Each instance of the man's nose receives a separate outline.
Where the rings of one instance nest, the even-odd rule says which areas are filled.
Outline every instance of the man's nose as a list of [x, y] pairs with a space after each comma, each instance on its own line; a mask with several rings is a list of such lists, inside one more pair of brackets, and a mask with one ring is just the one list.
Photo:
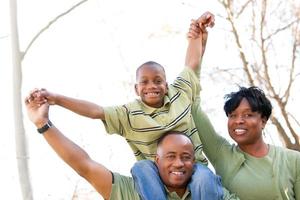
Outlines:
[[183, 161], [179, 158], [177, 158], [176, 160], [175, 158], [174, 165], [174, 166], [178, 167], [182, 167], [184, 165]]

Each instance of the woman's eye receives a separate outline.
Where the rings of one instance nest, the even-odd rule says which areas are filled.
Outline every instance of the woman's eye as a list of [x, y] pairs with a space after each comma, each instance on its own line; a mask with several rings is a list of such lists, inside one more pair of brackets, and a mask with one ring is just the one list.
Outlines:
[[234, 114], [229, 114], [228, 117], [231, 118], [235, 118], [237, 116]]

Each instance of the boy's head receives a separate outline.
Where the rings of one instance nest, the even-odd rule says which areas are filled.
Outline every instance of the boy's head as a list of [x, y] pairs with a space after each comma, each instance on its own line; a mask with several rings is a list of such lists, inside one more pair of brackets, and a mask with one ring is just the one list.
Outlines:
[[136, 94], [140, 97], [143, 102], [149, 106], [153, 107], [158, 108], [162, 106], [164, 102], [164, 97], [167, 93], [168, 92], [168, 88], [166, 80], [165, 70], [164, 69], [161, 65], [157, 63], [152, 61], [148, 61], [137, 68], [136, 73], [136, 81], [135, 88]]

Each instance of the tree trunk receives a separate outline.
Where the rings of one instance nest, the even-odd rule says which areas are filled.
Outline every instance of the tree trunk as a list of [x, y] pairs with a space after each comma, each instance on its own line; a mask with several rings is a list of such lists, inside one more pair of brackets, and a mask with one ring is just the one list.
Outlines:
[[19, 180], [21, 188], [22, 195], [24, 200], [32, 200], [33, 198], [32, 194], [32, 190], [29, 173], [28, 162], [28, 158], [27, 145], [24, 127], [23, 121], [22, 108], [21, 90], [22, 82], [21, 57], [21, 53], [19, 49], [19, 43], [17, 21], [17, 7], [16, 0], [11, 0], [10, 3], [11, 32], [12, 59], [13, 71], [13, 95], [14, 117], [15, 134], [16, 150], [16, 154], [18, 169], [19, 176]]

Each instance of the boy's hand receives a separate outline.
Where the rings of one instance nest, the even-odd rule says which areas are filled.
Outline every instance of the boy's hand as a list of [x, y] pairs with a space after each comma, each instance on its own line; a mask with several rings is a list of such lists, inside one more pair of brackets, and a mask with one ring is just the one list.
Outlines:
[[41, 89], [35, 89], [32, 91], [31, 91], [29, 96], [33, 99], [34, 99], [35, 102], [39, 104], [42, 104], [47, 102], [50, 105], [54, 105], [56, 104], [55, 99], [56, 101], [56, 96], [55, 94], [50, 92], [43, 88]]
[[191, 22], [188, 34], [187, 35], [188, 39], [200, 39], [202, 47], [202, 51], [201, 55], [203, 55], [205, 51], [206, 47], [207, 40], [208, 36], [207, 27], [213, 28], [212, 27], [214, 26], [215, 22], [215, 18], [213, 14], [209, 12], [206, 12], [200, 16], [197, 20], [191, 20]]

